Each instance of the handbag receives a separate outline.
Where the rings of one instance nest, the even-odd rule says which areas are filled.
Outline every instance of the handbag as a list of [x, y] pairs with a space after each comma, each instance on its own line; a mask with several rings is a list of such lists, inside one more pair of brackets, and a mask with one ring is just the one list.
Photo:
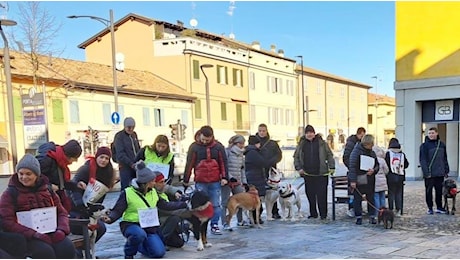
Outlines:
[[368, 183], [367, 174], [363, 174], [361, 175], [357, 175], [357, 184], [360, 185], [367, 185]]

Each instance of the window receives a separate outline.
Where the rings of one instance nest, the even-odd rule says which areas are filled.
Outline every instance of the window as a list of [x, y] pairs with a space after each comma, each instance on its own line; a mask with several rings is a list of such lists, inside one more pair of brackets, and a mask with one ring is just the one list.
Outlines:
[[165, 116], [164, 109], [154, 108], [154, 112], [155, 126], [157, 127], [166, 125], [165, 124]]
[[144, 107], [142, 108], [143, 114], [142, 112], [143, 116], [143, 122], [144, 126], [149, 126], [151, 125], [150, 118], [150, 109], [148, 107]]
[[294, 119], [293, 121], [294, 115], [294, 111], [290, 109], [286, 109], [285, 112], [285, 120], [286, 118], [285, 122], [287, 126], [291, 126], [294, 125]]
[[195, 102], [195, 118], [198, 119], [202, 119], [202, 113], [201, 104], [201, 100], [197, 99]]
[[283, 93], [282, 88], [282, 80], [281, 78], [271, 77], [271, 81], [272, 93], [278, 93], [282, 94]]
[[53, 99], [51, 103], [52, 103], [53, 122], [56, 123], [64, 123], [63, 108], [63, 104], [62, 100], [58, 99]]
[[227, 119], [227, 114], [226, 103], [223, 103], [222, 101], [221, 106], [221, 120], [226, 121]]
[[80, 123], [79, 114], [79, 104], [77, 100], [70, 100], [69, 103], [70, 119], [70, 123], [74, 123], [76, 124]]
[[228, 74], [227, 67], [222, 66], [218, 65], [217, 66], [217, 80], [219, 84], [223, 84], [227, 85], [228, 83]]
[[255, 105], [250, 105], [250, 120], [251, 122], [255, 122], [256, 120], [256, 109]]
[[[290, 96], [294, 96], [294, 91], [293, 82], [294, 84], [293, 80], [288, 80], [287, 78], [286, 83], [286, 94]], [[300, 88], [302, 87], [301, 85]]]
[[188, 125], [188, 111], [186, 110], [181, 110], [181, 123], [185, 125]]
[[103, 120], [105, 125], [109, 125], [112, 124], [111, 117], [111, 105], [107, 103], [103, 103], [105, 104], [102, 104], [103, 114]]
[[373, 115], [372, 114], [368, 114], [368, 124], [373, 124]]
[[340, 89], [340, 97], [345, 97], [345, 87], [342, 86]]
[[240, 69], [233, 69], [233, 86], [241, 87], [243, 86], [242, 77], [242, 70]]
[[255, 76], [254, 72], [249, 72], [249, 85], [250, 89], [255, 89]]
[[199, 61], [197, 60], [193, 60], [193, 79], [200, 79], [200, 68]]

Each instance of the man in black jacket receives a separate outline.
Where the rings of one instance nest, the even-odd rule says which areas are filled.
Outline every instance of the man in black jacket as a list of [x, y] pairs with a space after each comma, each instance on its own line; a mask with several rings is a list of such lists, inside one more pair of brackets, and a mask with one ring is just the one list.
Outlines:
[[117, 133], [114, 140], [116, 153], [116, 157], [119, 167], [119, 174], [121, 185], [121, 189], [124, 189], [130, 185], [132, 179], [136, 177], [135, 164], [134, 160], [138, 151], [140, 150], [140, 145], [138, 139], [137, 134], [134, 130], [135, 126], [135, 120], [131, 117], [127, 117], [124, 121], [124, 129]]
[[[267, 129], [267, 125], [262, 123], [258, 127], [258, 132], [256, 135], [260, 141], [260, 148], [262, 155], [267, 162], [271, 166], [264, 169], [266, 179], [268, 179], [270, 167], [276, 168], [276, 164], [281, 161], [282, 157], [282, 152], [277, 142], [271, 139]], [[274, 219], [280, 219], [281, 217], [278, 211], [277, 203], [275, 202], [273, 206], [272, 215]]]

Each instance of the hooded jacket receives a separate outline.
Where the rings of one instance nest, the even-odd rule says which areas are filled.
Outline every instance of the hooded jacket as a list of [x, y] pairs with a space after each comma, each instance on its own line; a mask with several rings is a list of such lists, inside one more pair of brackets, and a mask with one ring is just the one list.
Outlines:
[[424, 178], [439, 177], [446, 176], [450, 171], [448, 162], [447, 158], [446, 147], [444, 143], [440, 140], [439, 135], [436, 140], [432, 140], [426, 135], [425, 141], [420, 147], [420, 153], [419, 158]]
[[[312, 173], [315, 175], [319, 176], [323, 175], [327, 175], [330, 169], [335, 169], [335, 162], [333, 154], [328, 145], [321, 137], [322, 136], [316, 134], [312, 141], [307, 140], [304, 135], [301, 137], [298, 145], [294, 153], [294, 166], [297, 171], [302, 169], [305, 171], [304, 167], [305, 163], [304, 161], [305, 155], [303, 149], [304, 146], [308, 145], [309, 142], [318, 142], [319, 147], [318, 151], [319, 155], [319, 173]], [[308, 172], [305, 173], [309, 174]]]
[[349, 161], [351, 153], [353, 150], [356, 144], [356, 143], [360, 142], [360, 140], [356, 135], [352, 135], [347, 138], [346, 143], [343, 154], [343, 161], [346, 167], [349, 168]]

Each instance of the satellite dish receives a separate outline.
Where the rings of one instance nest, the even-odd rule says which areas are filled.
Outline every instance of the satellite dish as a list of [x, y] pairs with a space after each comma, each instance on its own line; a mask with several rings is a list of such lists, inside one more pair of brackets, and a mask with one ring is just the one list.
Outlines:
[[235, 34], [231, 33], [229, 35], [230, 40], [231, 39], [235, 39]]
[[115, 60], [116, 58], [116, 70], [120, 71], [124, 71], [124, 60], [125, 58], [123, 53], [116, 53]]
[[190, 25], [191, 26], [195, 28], [198, 24], [198, 21], [195, 19], [193, 18], [189, 21]]
[[125, 58], [123, 53], [116, 53], [116, 60], [117, 64], [119, 62], [123, 63], [121, 62], [124, 62], [124, 58]]

